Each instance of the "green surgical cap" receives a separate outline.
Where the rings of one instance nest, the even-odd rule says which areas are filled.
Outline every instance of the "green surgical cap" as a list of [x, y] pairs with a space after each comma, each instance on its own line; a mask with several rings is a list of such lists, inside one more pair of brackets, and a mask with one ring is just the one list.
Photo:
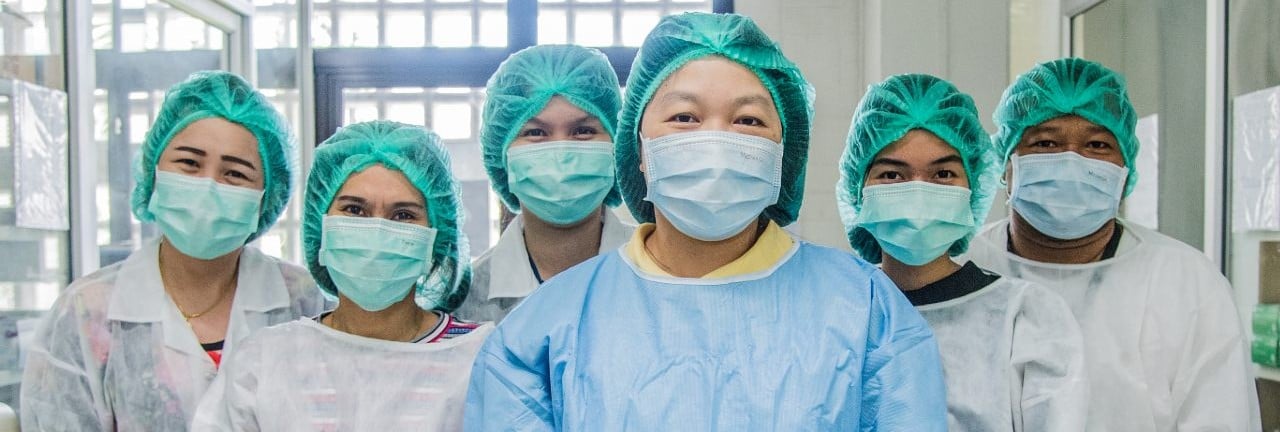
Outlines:
[[971, 191], [971, 205], [975, 228], [950, 248], [949, 253], [954, 256], [965, 252], [977, 226], [981, 226], [990, 208], [1000, 166], [972, 99], [946, 80], [923, 74], [896, 75], [869, 87], [854, 116], [840, 164], [840, 179], [837, 185], [837, 202], [850, 244], [863, 258], [872, 263], [879, 263], [882, 257], [879, 243], [867, 230], [855, 226], [857, 217], [862, 208], [862, 191], [869, 166], [880, 152], [905, 136], [909, 131], [918, 129], [930, 132], [955, 149], [962, 159]]
[[1123, 76], [1095, 62], [1077, 58], [1065, 58], [1039, 64], [1017, 78], [1005, 92], [994, 114], [994, 120], [999, 130], [992, 138], [1006, 162], [1014, 151], [1025, 129], [1055, 118], [1068, 115], [1077, 115], [1110, 131], [1117, 139], [1125, 164], [1129, 169], [1125, 195], [1131, 193], [1136, 184], [1137, 174], [1135, 159], [1140, 145], [1135, 134], [1137, 114], [1128, 96]]
[[303, 221], [303, 244], [307, 266], [319, 286], [330, 296], [337, 296], [337, 290], [325, 267], [319, 263], [323, 219], [336, 195], [350, 176], [376, 164], [401, 173], [424, 195], [430, 227], [437, 230], [432, 257], [432, 269], [417, 286], [415, 300], [422, 309], [451, 311], [463, 302], [469, 289], [470, 277], [470, 259], [467, 239], [460, 229], [463, 224], [463, 211], [458, 185], [450, 170], [450, 159], [438, 136], [425, 128], [388, 121], [370, 121], [344, 127], [318, 147], [307, 183]]
[[221, 71], [203, 71], [195, 73], [169, 89], [155, 121], [147, 133], [134, 169], [135, 186], [131, 200], [133, 213], [142, 222], [152, 222], [155, 218], [148, 208], [154, 189], [156, 168], [160, 157], [173, 137], [190, 124], [202, 119], [217, 117], [244, 127], [255, 136], [263, 166], [264, 189], [257, 231], [247, 239], [246, 243], [254, 240], [272, 227], [287, 205], [295, 179], [297, 160], [296, 144], [285, 119], [264, 96], [242, 78], [234, 74]]
[[[487, 84], [482, 127], [480, 135], [484, 164], [494, 190], [510, 210], [517, 213], [521, 210], [519, 200], [510, 190], [508, 184], [506, 155], [508, 146], [513, 142], [526, 122], [541, 112], [553, 97], [560, 96], [575, 106], [598, 119], [611, 137], [615, 136], [617, 116], [621, 106], [620, 88], [616, 73], [605, 55], [598, 50], [574, 45], [538, 45], [516, 52], [502, 63]], [[621, 201], [616, 185], [603, 200], [606, 205], [617, 206]]]
[[653, 204], [645, 200], [647, 186], [640, 166], [639, 129], [643, 112], [657, 90], [667, 77], [692, 60], [714, 55], [721, 56], [738, 63], [755, 73], [771, 94], [782, 122], [784, 150], [782, 184], [778, 202], [766, 208], [763, 215], [783, 226], [796, 221], [802, 201], [813, 108], [813, 89], [801, 74], [797, 66], [785, 57], [778, 46], [749, 18], [734, 14], [686, 13], [666, 17], [649, 33], [639, 50], [627, 81], [627, 92], [619, 122], [618, 134], [614, 135], [618, 182], [622, 195], [634, 217], [641, 222], [654, 222]]

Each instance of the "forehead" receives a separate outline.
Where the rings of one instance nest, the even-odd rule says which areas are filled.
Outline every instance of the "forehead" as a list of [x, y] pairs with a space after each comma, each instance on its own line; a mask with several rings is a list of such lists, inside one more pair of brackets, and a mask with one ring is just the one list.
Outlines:
[[664, 102], [668, 94], [675, 93], [694, 96], [701, 101], [729, 101], [745, 96], [757, 95], [768, 99], [770, 108], [774, 107], [772, 97], [758, 76], [741, 64], [720, 56], [708, 56], [691, 61], [680, 67], [665, 80], [654, 93], [651, 103]]
[[930, 163], [944, 157], [951, 156], [959, 156], [959, 152], [953, 147], [929, 131], [922, 129], [913, 129], [899, 139], [883, 149], [876, 155], [875, 159], [887, 158], [910, 163]]
[[540, 112], [534, 116], [534, 119], [544, 122], [562, 122], [582, 120], [599, 120], [561, 96], [553, 96]]
[[258, 142], [253, 133], [243, 126], [218, 117], [211, 117], [194, 121], [175, 134], [165, 151], [175, 148], [173, 143], [177, 142], [184, 146], [192, 147], [209, 152], [215, 151], [227, 154], [251, 156], [258, 153]]
[[409, 201], [421, 203], [426, 202], [422, 194], [401, 171], [388, 168], [380, 164], [374, 164], [350, 175], [344, 182], [337, 195], [350, 195], [368, 199], [380, 199], [392, 201]]
[[1112, 133], [1106, 128], [1077, 115], [1065, 115], [1050, 119], [1041, 123], [1027, 128], [1026, 133], [1051, 132], [1084, 133], [1105, 133], [1110, 135]]

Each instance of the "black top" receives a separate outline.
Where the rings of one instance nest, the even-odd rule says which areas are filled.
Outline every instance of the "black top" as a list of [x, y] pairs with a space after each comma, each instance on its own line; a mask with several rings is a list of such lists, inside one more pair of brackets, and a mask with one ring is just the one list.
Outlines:
[[959, 298], [977, 291], [995, 282], [1000, 276], [983, 270], [971, 262], [967, 262], [957, 271], [942, 279], [916, 290], [902, 291], [908, 300], [915, 306], [921, 306], [943, 302]]
[[209, 343], [202, 343], [201, 346], [205, 352], [219, 351], [222, 350], [224, 345], [225, 340]]
[[[1116, 223], [1115, 228], [1112, 235], [1105, 246], [1102, 254], [1100, 260], [1107, 260], [1113, 258], [1117, 253], [1124, 229], [1123, 225]], [[1011, 233], [1009, 233], [1007, 228], [1006, 232], [1007, 240], [1006, 250], [1012, 253], [1014, 252]]]

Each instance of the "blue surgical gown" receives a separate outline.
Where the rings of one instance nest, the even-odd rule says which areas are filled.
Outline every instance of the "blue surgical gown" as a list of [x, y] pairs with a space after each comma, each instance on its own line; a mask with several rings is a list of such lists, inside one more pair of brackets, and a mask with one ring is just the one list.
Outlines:
[[553, 278], [513, 310], [484, 344], [472, 370], [464, 423], [466, 431], [645, 431], [668, 430], [727, 431], [941, 431], [946, 429], [945, 392], [937, 345], [927, 324], [883, 272], [847, 253], [798, 241], [776, 267], [755, 274], [719, 279], [692, 279], [655, 276], [641, 272], [619, 251], [593, 258]]

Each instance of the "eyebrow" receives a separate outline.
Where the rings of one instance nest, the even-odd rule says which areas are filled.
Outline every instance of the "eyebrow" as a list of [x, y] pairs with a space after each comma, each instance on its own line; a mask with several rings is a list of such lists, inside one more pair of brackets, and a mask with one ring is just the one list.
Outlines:
[[741, 96], [734, 99], [733, 106], [738, 107], [757, 104], [768, 107], [772, 105], [771, 101], [765, 96], [758, 94], [753, 94], [751, 95]]
[[208, 153], [203, 150], [187, 146], [180, 146], [173, 149], [176, 151], [184, 151], [188, 152], [193, 153], [200, 156], [206, 156]]
[[[873, 161], [870, 167], [873, 167], [882, 164], [906, 168], [911, 166], [907, 162], [895, 159], [882, 157]], [[955, 162], [956, 163], [963, 163], [963, 160], [957, 155], [949, 155], [930, 162], [930, 165], [938, 165]]]
[[[529, 123], [541, 128], [548, 128], [552, 125], [550, 123], [536, 117], [533, 117], [528, 120], [525, 127], [527, 128]], [[579, 125], [593, 120], [594, 116], [587, 114], [584, 115], [573, 119], [568, 123], [574, 125]]]
[[225, 155], [220, 158], [225, 162], [229, 162], [238, 164], [243, 165], [248, 168], [256, 171], [257, 169], [253, 164], [248, 161], [234, 156]]
[[416, 202], [409, 202], [398, 202], [391, 207], [396, 209], [407, 208], [421, 210], [425, 210], [425, 206]]
[[[1023, 135], [1028, 135], [1036, 133], [1049, 132], [1060, 132], [1063, 128], [1058, 126], [1050, 125], [1036, 125], [1026, 129]], [[1110, 130], [1102, 126], [1091, 123], [1085, 129], [1090, 133], [1110, 133]]]

